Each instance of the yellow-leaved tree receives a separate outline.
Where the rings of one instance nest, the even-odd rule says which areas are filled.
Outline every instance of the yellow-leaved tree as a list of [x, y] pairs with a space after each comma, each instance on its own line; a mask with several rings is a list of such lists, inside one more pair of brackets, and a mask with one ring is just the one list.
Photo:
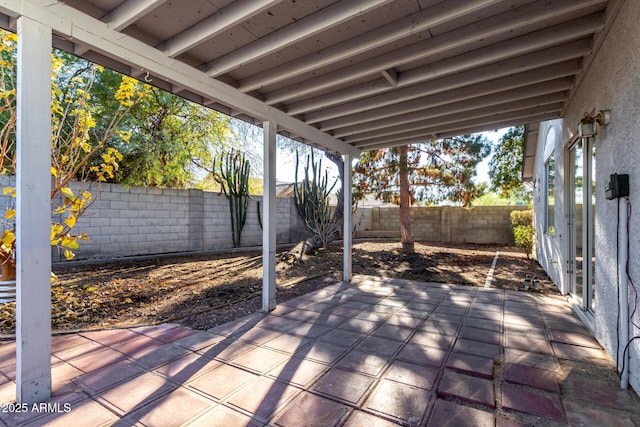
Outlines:
[[[121, 83], [114, 96], [118, 103], [118, 107], [113, 116], [108, 118], [107, 125], [98, 131], [94, 117], [95, 107], [92, 103], [91, 88], [102, 71], [100, 66], [83, 61], [81, 67], [67, 67], [66, 54], [54, 50], [52, 54], [51, 159], [51, 184], [52, 216], [50, 242], [52, 246], [60, 248], [66, 259], [72, 259], [82, 240], [89, 241], [89, 235], [74, 232], [77, 220], [87, 209], [94, 199], [90, 190], [90, 182], [72, 189], [70, 183], [78, 178], [78, 174], [92, 157], [101, 156], [102, 162], [89, 168], [99, 182], [113, 177], [122, 156], [116, 148], [105, 146], [108, 141], [117, 138], [124, 144], [130, 139], [130, 132], [119, 130], [119, 124], [131, 108], [147, 94], [149, 87], [127, 76], [123, 76]], [[2, 268], [1, 280], [14, 280], [16, 272], [15, 258], [16, 238], [15, 211], [16, 190], [15, 185], [16, 155], [16, 81], [15, 52], [17, 45], [17, 35], [2, 31], [0, 51], [0, 177], [6, 208], [5, 215], [0, 218], [0, 261]]]

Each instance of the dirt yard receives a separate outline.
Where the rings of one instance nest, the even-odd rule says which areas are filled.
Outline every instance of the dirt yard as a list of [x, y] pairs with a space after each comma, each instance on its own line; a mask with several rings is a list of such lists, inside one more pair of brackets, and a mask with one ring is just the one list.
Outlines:
[[[146, 260], [124, 261], [96, 264], [70, 264], [53, 268], [59, 279], [52, 285], [52, 328], [57, 331], [174, 322], [200, 329], [207, 329], [216, 325], [259, 310], [261, 305], [262, 262], [260, 252], [164, 257]], [[491, 287], [522, 290], [525, 274], [539, 277], [542, 286], [538, 292], [557, 293], [556, 289], [539, 265], [516, 248], [472, 245], [458, 246], [438, 246], [417, 242], [414, 255], [403, 255], [400, 243], [379, 241], [355, 243], [353, 253], [353, 273], [389, 277], [475, 286], [484, 286], [496, 252], [500, 252]], [[277, 266], [277, 298], [281, 301], [295, 297], [341, 280], [342, 250], [340, 246], [334, 246], [306, 258], [305, 262], [293, 262], [292, 257], [280, 256]], [[0, 333], [9, 334], [14, 333], [15, 303], [0, 304]]]

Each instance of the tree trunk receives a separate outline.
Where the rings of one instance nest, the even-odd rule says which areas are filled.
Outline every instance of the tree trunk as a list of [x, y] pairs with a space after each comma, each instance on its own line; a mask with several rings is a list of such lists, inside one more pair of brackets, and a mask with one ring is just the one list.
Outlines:
[[414, 253], [414, 241], [410, 219], [410, 210], [411, 198], [409, 184], [408, 151], [410, 146], [400, 146], [399, 149], [400, 156], [399, 163], [400, 199], [400, 211], [401, 241], [404, 253]]

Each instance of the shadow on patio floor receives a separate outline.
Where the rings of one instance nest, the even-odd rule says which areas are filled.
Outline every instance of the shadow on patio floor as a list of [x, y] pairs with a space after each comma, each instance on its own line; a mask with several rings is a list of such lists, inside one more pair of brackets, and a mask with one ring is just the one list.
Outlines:
[[[52, 338], [53, 398], [37, 410], [0, 413], [0, 420], [7, 425], [185, 425], [377, 426], [408, 425], [450, 426], [585, 425], [640, 425], [640, 399], [632, 392], [619, 390], [614, 365], [561, 298], [502, 290], [357, 276], [349, 286], [340, 283], [283, 303], [269, 315], [257, 313], [203, 332], [168, 324], [139, 328], [86, 332]], [[0, 345], [0, 400], [7, 403], [15, 399], [15, 343]]]

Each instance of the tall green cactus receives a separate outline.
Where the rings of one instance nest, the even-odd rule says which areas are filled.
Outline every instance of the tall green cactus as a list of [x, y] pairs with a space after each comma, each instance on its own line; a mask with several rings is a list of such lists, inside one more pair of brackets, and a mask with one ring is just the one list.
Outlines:
[[[322, 174], [322, 161], [316, 162], [313, 152], [307, 157], [303, 180], [294, 186], [294, 195], [297, 211], [304, 221], [306, 230], [309, 237], [316, 237], [320, 240], [323, 247], [326, 247], [331, 240], [336, 228], [332, 221], [332, 213], [329, 204], [329, 196], [339, 180], [337, 179], [329, 186], [328, 174], [326, 170]], [[299, 157], [296, 151], [296, 160], [295, 175], [297, 181], [299, 166]]]
[[219, 171], [213, 174], [215, 180], [220, 184], [225, 195], [229, 202], [231, 218], [232, 233], [233, 243], [234, 247], [240, 247], [242, 231], [246, 221], [247, 210], [250, 196], [249, 195], [250, 162], [245, 158], [245, 154], [235, 150], [227, 153], [223, 153], [219, 158], [217, 162]]

